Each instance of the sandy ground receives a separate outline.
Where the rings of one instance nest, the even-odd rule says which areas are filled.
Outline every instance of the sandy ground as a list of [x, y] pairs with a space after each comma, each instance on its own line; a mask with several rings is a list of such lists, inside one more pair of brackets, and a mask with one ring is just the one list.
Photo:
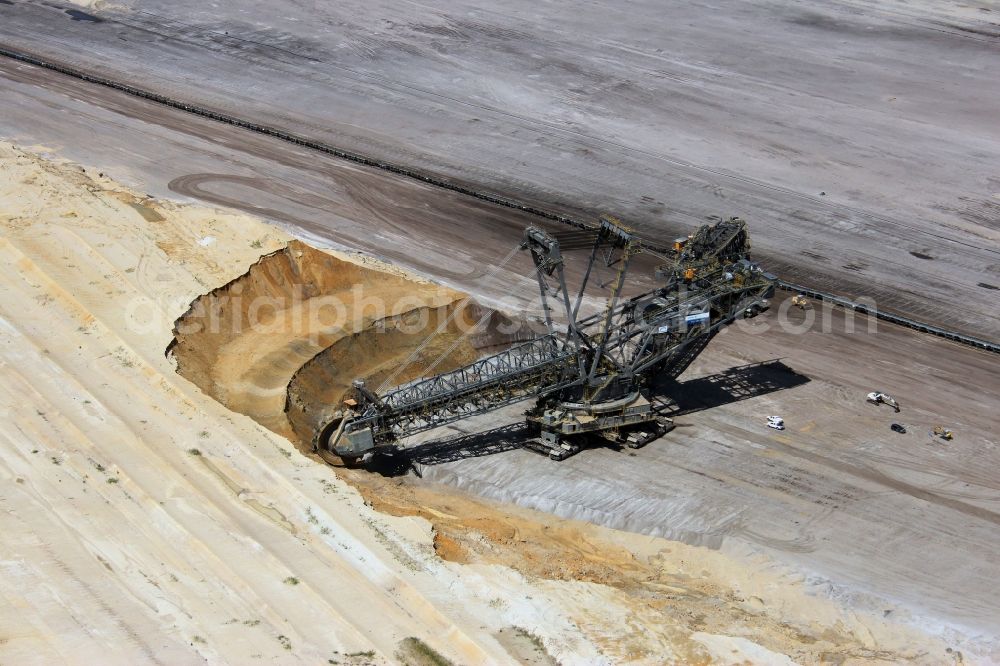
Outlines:
[[[415, 347], [449, 318], [454, 304], [466, 296], [458, 292], [392, 272], [370, 258], [363, 266], [359, 257], [338, 258], [294, 240], [279, 251], [261, 257], [244, 275], [198, 298], [174, 325], [175, 339], [169, 353], [178, 363], [178, 372], [221, 403], [285, 437], [295, 440], [294, 428], [304, 433], [300, 440], [310, 450], [314, 424], [297, 424], [285, 415], [292, 377], [298, 377], [300, 399], [337, 406], [354, 379], [368, 379], [378, 388], [377, 374], [383, 372], [392, 385], [407, 381], [441, 356], [444, 349], [460, 336], [452, 330], [424, 352], [408, 359]], [[301, 368], [330, 347], [347, 349], [338, 381], [328, 373], [301, 373]], [[452, 369], [477, 358], [468, 341], [440, 360], [443, 368]], [[356, 339], [371, 331], [372, 345], [355, 344]], [[348, 367], [349, 359], [365, 360]], [[416, 341], [408, 347], [404, 342], [409, 339]]]
[[566, 663], [765, 660], [912, 660], [941, 663], [958, 659], [957, 648], [878, 615], [847, 609], [802, 584], [801, 579], [765, 558], [743, 561], [707, 550], [569, 521], [539, 520], [539, 514], [422, 489], [422, 504], [391, 480], [372, 496], [382, 507], [439, 520], [438, 549], [464, 565], [443, 562], [435, 552], [430, 523], [423, 518], [391, 518], [366, 505], [330, 468], [292, 452], [291, 444], [222, 406], [177, 374], [164, 354], [173, 324], [197, 295], [240, 276], [264, 252], [281, 249], [283, 234], [250, 218], [147, 199], [80, 167], [43, 161], [8, 144], [0, 144], [0, 249], [9, 268], [0, 282], [2, 405], [6, 425], [0, 438], [4, 547], [0, 658], [13, 663], [239, 663], [270, 662], [417, 663], [431, 650], [457, 663]]
[[[149, 203], [98, 177], [42, 163], [5, 145], [2, 153], [3, 255], [9, 268], [2, 283], [4, 524], [3, 659], [14, 663], [161, 663], [295, 661], [314, 663], [346, 654], [375, 652], [358, 663], [391, 658], [401, 640], [414, 635], [460, 664], [505, 659], [507, 652], [491, 635], [487, 615], [473, 609], [475, 595], [500, 595], [480, 587], [481, 576], [447, 572], [432, 554], [426, 522], [388, 521], [363, 506], [358, 497], [324, 468], [293, 456], [288, 443], [232, 414], [176, 375], [163, 353], [172, 322], [207, 285], [235, 277], [260, 255], [246, 238], [262, 238], [262, 250], [277, 248], [282, 235], [252, 219]], [[585, 640], [569, 648], [580, 656], [597, 655]], [[561, 633], [568, 618], [555, 610], [556, 623]], [[504, 587], [524, 584], [500, 575]], [[456, 606], [466, 582], [469, 599]]]
[[[995, 2], [789, 2], [728, 0], [714, 3], [632, 2], [624, 12], [617, 3], [519, 0], [499, 6], [477, 0], [450, 2], [243, 2], [237, 7], [191, 0], [134, 0], [96, 11], [96, 20], [64, 14], [58, 3], [18, 0], [0, 5], [0, 41], [173, 95], [300, 132], [361, 152], [549, 207], [588, 216], [611, 210], [652, 236], [668, 238], [714, 214], [742, 214], [753, 221], [759, 256], [787, 277], [833, 291], [874, 297], [881, 306], [991, 339], [1000, 338], [997, 314], [1000, 137], [996, 130], [999, 9]], [[302, 173], [288, 171], [290, 150], [268, 146], [262, 153], [219, 130], [211, 140], [237, 153], [238, 161], [207, 169], [156, 159], [149, 186], [171, 183], [184, 195], [279, 211], [336, 240], [344, 199], [303, 201], [300, 192], [323, 198], [331, 185], [312, 186], [324, 161], [313, 156]], [[130, 137], [120, 147], [87, 145], [72, 116], [15, 118], [31, 106], [8, 96], [8, 123], [24, 140], [48, 143], [61, 137], [90, 162], [119, 173], [155, 156]], [[416, 219], [399, 230], [379, 219], [375, 236], [369, 224], [352, 238], [356, 248], [376, 244], [388, 255], [406, 253], [405, 235], [442, 226]], [[72, 96], [108, 105], [107, 95], [78, 90]], [[144, 123], [162, 124], [162, 113], [142, 113]], [[384, 204], [352, 191], [363, 206]], [[43, 99], [47, 94], [31, 88], [18, 94]], [[174, 140], [156, 149], [175, 150]], [[490, 213], [476, 223], [486, 229]]]

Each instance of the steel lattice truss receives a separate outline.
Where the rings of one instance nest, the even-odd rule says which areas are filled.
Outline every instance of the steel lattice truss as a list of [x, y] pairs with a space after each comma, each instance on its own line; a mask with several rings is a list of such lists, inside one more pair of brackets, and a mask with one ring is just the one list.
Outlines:
[[[564, 241], [567, 247], [591, 249], [584, 277], [571, 295], [567, 284], [561, 242], [541, 229], [527, 228], [522, 246], [533, 258], [547, 334], [449, 372], [411, 382], [378, 396], [357, 381], [353, 411], [324, 428], [317, 438], [317, 447], [331, 448], [346, 459], [393, 444], [401, 438], [532, 397], [555, 404], [594, 405], [614, 401], [645, 386], [651, 376], [678, 376], [721, 328], [740, 316], [754, 315], [773, 291], [774, 278], [749, 261], [749, 241], [744, 222], [736, 218], [701, 227], [696, 233], [664, 250], [651, 250], [614, 218], [604, 217], [599, 228]], [[666, 260], [656, 271], [664, 285], [635, 297], [623, 298], [630, 261], [641, 252], [652, 252]], [[601, 311], [580, 318], [580, 311], [589, 287], [605, 290], [608, 295]]]
[[567, 350], [556, 337], [550, 335], [519, 345], [456, 370], [406, 384], [381, 396], [381, 406], [352, 424], [353, 427], [390, 427], [396, 436], [415, 433], [521, 400], [536, 394], [540, 387], [550, 387], [553, 391], [574, 381], [575, 353]]

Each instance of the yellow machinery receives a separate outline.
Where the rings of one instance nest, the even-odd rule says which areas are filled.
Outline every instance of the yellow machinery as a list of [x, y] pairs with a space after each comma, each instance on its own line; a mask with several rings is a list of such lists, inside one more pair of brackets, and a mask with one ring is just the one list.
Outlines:
[[951, 441], [953, 439], [953, 435], [952, 431], [944, 428], [943, 426], [938, 425], [933, 428], [933, 434], [947, 441]]

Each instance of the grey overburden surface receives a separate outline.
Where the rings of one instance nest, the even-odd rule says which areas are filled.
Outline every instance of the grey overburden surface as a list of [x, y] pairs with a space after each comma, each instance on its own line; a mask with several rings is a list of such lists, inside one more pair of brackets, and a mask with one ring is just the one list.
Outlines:
[[61, 5], [23, 0], [0, 6], [0, 41], [183, 99], [286, 128], [353, 150], [586, 219], [606, 210], [617, 213], [648, 235], [670, 238], [714, 214], [739, 214], [749, 218], [760, 258], [789, 280], [854, 297], [870, 296], [883, 308], [989, 339], [1000, 339], [996, 286], [1000, 286], [1000, 160], [998, 12], [990, 5], [724, 2], [720, 3], [596, 3], [474, 2], [240, 3], [235, 7], [188, 1], [136, 0], [123, 7], [93, 10], [94, 21], [68, 15]]

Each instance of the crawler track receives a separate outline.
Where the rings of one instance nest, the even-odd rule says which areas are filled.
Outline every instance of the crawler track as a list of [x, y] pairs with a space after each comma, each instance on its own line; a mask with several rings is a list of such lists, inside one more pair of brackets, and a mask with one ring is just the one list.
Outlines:
[[[48, 60], [33, 54], [0, 45], [0, 56], [49, 70], [87, 82], [119, 91], [129, 95], [181, 111], [271, 137], [355, 163], [412, 179], [496, 205], [582, 229], [592, 229], [593, 225], [515, 200], [478, 190], [404, 166], [376, 159], [281, 129], [180, 101], [155, 92], [86, 72], [71, 66]], [[913, 329], [987, 351], [1000, 354], [1000, 343], [985, 340], [922, 322], [897, 314], [880, 310], [836, 295], [779, 280], [779, 287]]]

